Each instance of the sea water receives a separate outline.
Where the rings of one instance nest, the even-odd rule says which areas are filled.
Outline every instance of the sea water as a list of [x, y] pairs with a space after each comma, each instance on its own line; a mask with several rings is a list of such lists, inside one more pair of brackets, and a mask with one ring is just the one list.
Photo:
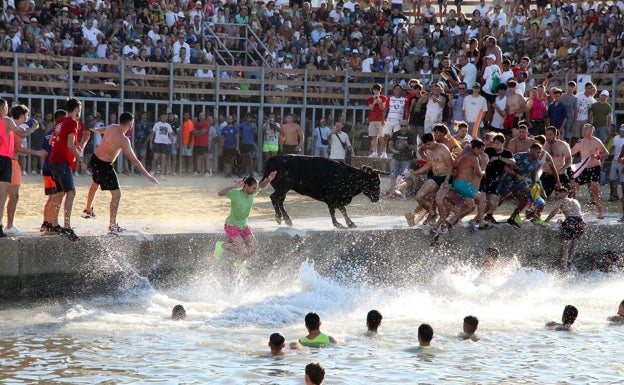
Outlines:
[[[176, 288], [157, 289], [138, 276], [115, 295], [83, 298], [66, 298], [34, 303], [2, 302], [0, 312], [0, 384], [81, 384], [304, 384], [304, 365], [315, 360], [325, 365], [327, 384], [608, 384], [624, 383], [624, 327], [608, 325], [607, 317], [616, 313], [619, 302], [624, 298], [624, 281], [621, 274], [592, 273], [564, 275], [523, 268], [512, 263], [484, 279], [477, 268], [466, 266], [443, 267], [414, 279], [410, 285], [370, 284], [363, 276], [337, 280], [317, 274], [312, 262], [303, 263], [298, 270], [282, 272], [279, 277], [247, 276], [197, 276]], [[335, 347], [288, 349], [282, 357], [267, 357], [269, 334], [280, 331], [291, 342], [306, 334], [303, 318], [310, 311], [318, 312], [322, 321], [321, 330], [340, 341]], [[573, 303], [580, 311], [572, 333], [545, 330], [546, 321], [560, 320], [563, 307]], [[466, 314], [479, 317], [478, 342], [461, 340], [457, 337]], [[365, 316], [373, 308], [383, 313], [383, 322], [376, 337], [366, 336]], [[434, 328], [433, 348], [418, 350], [417, 327], [426, 322]], [[171, 308], [180, 302], [187, 309], [187, 320], [171, 321]]]

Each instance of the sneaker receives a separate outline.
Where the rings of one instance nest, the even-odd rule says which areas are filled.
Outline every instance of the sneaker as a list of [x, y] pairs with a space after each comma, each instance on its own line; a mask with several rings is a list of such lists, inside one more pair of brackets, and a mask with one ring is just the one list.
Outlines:
[[404, 215], [407, 221], [408, 226], [415, 226], [416, 224], [415, 220], [415, 216], [413, 212], [411, 211], [407, 212]]
[[527, 209], [525, 213], [525, 217], [527, 220], [531, 220], [532, 219], [536, 216], [533, 210], [531, 209]]
[[225, 252], [224, 243], [223, 241], [217, 241], [215, 245], [214, 256], [215, 260], [219, 261], [222, 257]]
[[512, 226], [512, 227], [521, 228], [521, 224], [517, 223], [513, 218], [509, 218], [506, 223]]
[[540, 218], [536, 218], [533, 222], [535, 224], [542, 227], [547, 227], [547, 222], [546, 222]]
[[91, 207], [90, 211], [84, 210], [83, 211], [82, 215], [81, 213], [82, 218], [88, 219], [92, 218], [96, 218], [97, 216], [95, 212], [94, 211], [93, 207]]
[[387, 153], [384, 152], [380, 154], [380, 158], [385, 159], [387, 159], [388, 158]]
[[470, 220], [468, 223], [470, 231], [473, 232], [477, 232], [479, 228], [478, 227], [477, 223], [473, 220]]
[[208, 177], [212, 177], [212, 173], [208, 172], [203, 176]]
[[522, 220], [520, 216], [521, 215], [516, 215], [513, 219], [515, 223], [519, 225], [519, 227], [522, 223]]
[[493, 224], [499, 224], [499, 222], [494, 218], [492, 214], [487, 214], [484, 216], [484, 220], [489, 222]]
[[20, 236], [25, 234], [16, 227], [15, 226], [11, 226], [4, 229], [5, 234], [10, 235]]
[[61, 228], [60, 231], [61, 229], [60, 235], [61, 235], [67, 238], [71, 241], [77, 241], [79, 238], [71, 227], [66, 227], [68, 228]]
[[62, 235], [62, 231], [63, 229], [60, 225], [52, 226], [52, 224], [50, 224], [50, 226], [46, 234], [51, 235]]
[[243, 276], [249, 276], [249, 271], [247, 267], [244, 263], [238, 261], [234, 263], [234, 266], [241, 272]]
[[620, 201], [620, 197], [616, 196], [610, 196], [609, 201], [610, 202], [616, 202]]
[[22, 170], [22, 175], [25, 176], [29, 175], [28, 174], [26, 170], [24, 170], [23, 172]]
[[377, 152], [373, 152], [367, 157], [372, 158], [377, 158], [378, 156]]
[[200, 173], [196, 171], [193, 173], [193, 176], [200, 176]]
[[109, 235], [119, 235], [125, 231], [126, 231], [126, 229], [121, 227], [116, 223], [112, 225], [111, 224], [108, 228], [109, 232]]

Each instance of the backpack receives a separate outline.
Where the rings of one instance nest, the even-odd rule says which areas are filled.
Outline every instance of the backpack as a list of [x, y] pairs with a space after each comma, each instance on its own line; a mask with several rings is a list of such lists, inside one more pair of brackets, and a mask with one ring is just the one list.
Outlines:
[[497, 94], [499, 85], [500, 85], [501, 81], [499, 75], [499, 71], [498, 69], [492, 72], [492, 81], [490, 91], [491, 94]]

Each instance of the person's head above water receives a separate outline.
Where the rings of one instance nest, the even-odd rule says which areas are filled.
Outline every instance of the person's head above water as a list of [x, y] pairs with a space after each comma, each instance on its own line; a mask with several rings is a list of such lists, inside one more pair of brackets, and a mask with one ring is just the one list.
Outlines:
[[185, 308], [181, 305], [179, 304], [173, 307], [171, 318], [172, 316], [172, 320], [181, 320], [186, 318], [186, 312]]
[[367, 318], [366, 323], [369, 331], [376, 332], [382, 321], [382, 315], [379, 311], [375, 310], [370, 310], [367, 315]]

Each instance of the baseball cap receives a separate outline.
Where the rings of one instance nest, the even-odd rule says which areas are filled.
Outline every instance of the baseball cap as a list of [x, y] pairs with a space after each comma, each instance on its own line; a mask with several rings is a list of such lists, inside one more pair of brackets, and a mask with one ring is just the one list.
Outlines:
[[354, 54], [359, 54], [359, 51], [357, 49], [353, 49], [352, 52]]
[[609, 92], [607, 90], [603, 90], [602, 92], [601, 90], [600, 96], [604, 96], [603, 95], [608, 97], [609, 96]]
[[484, 57], [487, 59], [489, 59], [496, 60], [496, 56], [492, 54], [490, 54]]

